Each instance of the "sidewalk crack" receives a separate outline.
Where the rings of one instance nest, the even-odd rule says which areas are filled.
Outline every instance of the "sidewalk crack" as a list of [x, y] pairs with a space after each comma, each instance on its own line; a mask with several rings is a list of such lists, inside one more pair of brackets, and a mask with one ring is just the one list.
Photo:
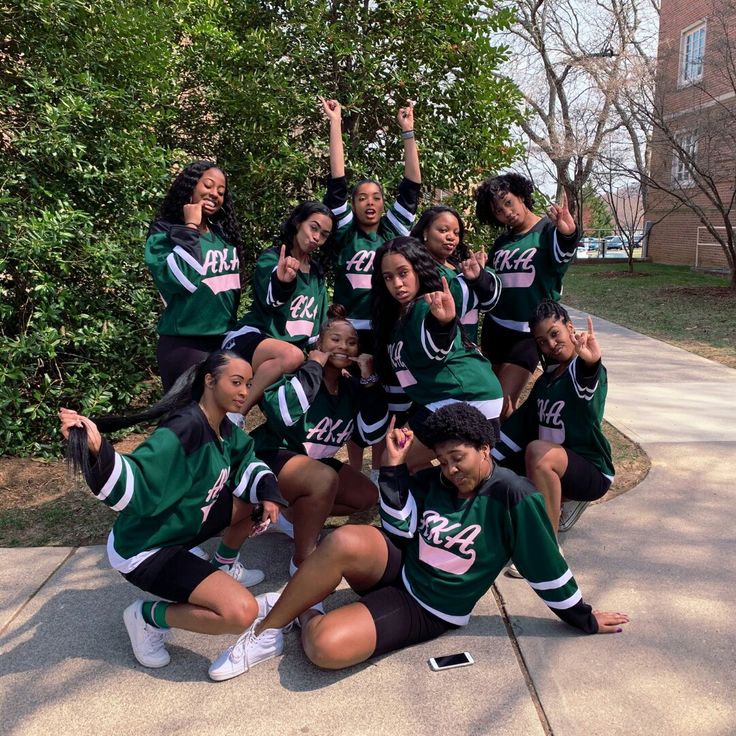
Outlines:
[[541, 725], [546, 736], [554, 736], [554, 733], [547, 717], [539, 695], [528, 668], [509, 616], [503, 596], [495, 584], [492, 587], [492, 592], [499, 610], [515, 655], [533, 704], [537, 712]]

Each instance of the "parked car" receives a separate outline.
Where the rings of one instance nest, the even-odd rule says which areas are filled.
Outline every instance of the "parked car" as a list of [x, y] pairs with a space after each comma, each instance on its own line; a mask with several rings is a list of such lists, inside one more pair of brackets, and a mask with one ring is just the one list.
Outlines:
[[583, 237], [580, 242], [580, 246], [584, 247], [586, 251], [598, 251], [600, 248], [600, 239], [592, 237]]
[[617, 250], [624, 250], [624, 242], [621, 236], [609, 236], [604, 239], [604, 243], [606, 251]]

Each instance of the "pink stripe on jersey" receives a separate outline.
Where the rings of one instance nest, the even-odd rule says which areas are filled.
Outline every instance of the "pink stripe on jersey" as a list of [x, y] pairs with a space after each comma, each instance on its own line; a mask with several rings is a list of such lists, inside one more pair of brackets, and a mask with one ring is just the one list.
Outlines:
[[479, 317], [479, 313], [477, 309], [472, 309], [463, 316], [460, 321], [464, 325], [474, 325], [478, 323]]
[[372, 285], [372, 278], [370, 274], [346, 274], [346, 278], [354, 289], [370, 289]]
[[340, 448], [338, 445], [327, 445], [309, 442], [304, 441], [302, 444], [310, 458], [319, 459], [333, 457]]
[[210, 277], [202, 279], [202, 282], [210, 288], [215, 295], [230, 290], [240, 290], [240, 277], [238, 273], [233, 274], [229, 274]]
[[535, 271], [529, 272], [499, 273], [503, 288], [522, 288], [531, 287], [534, 281], [535, 275]]
[[451, 551], [431, 546], [427, 544], [423, 538], [419, 535], [419, 556], [420, 560], [434, 568], [454, 574], [461, 575], [467, 572], [470, 568], [475, 560], [475, 552], [471, 550], [470, 557], [462, 557], [452, 553]]
[[409, 370], [402, 370], [395, 372], [396, 377], [402, 387], [414, 385], [417, 383], [417, 380]]
[[287, 320], [285, 327], [287, 333], [292, 336], [311, 336], [312, 334], [314, 323], [309, 320]]

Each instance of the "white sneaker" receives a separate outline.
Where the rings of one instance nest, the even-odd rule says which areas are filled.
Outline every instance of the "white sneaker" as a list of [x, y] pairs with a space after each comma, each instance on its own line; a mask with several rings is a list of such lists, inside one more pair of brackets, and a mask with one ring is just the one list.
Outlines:
[[139, 599], [126, 608], [123, 614], [124, 623], [130, 639], [134, 655], [139, 663], [146, 667], [153, 668], [159, 668], [168, 665], [170, 661], [170, 656], [164, 645], [167, 638], [168, 630], [159, 629], [146, 623], [142, 614], [143, 599]]
[[224, 681], [242, 674], [258, 663], [279, 655], [283, 650], [283, 634], [281, 629], [267, 629], [259, 636], [255, 636], [255, 623], [237, 640], [235, 645], [223, 652], [211, 665], [208, 671], [209, 677], [215, 681]]
[[293, 524], [281, 513], [280, 513], [275, 523], [270, 526], [270, 528], [287, 536], [293, 540], [294, 538], [294, 533]]
[[559, 532], [564, 533], [570, 530], [580, 517], [585, 509], [590, 503], [586, 501], [578, 501], [568, 500], [561, 503], [561, 511], [558, 529]]
[[[255, 598], [258, 605], [258, 612], [257, 619], [265, 618], [279, 599], [281, 594], [280, 592], [271, 592], [259, 595]], [[282, 632], [287, 633], [292, 629], [294, 621], [293, 621], [283, 627]]]
[[223, 565], [218, 568], [232, 577], [236, 581], [247, 587], [252, 587], [262, 582], [265, 578], [265, 573], [257, 569], [247, 569], [237, 560], [231, 565]]
[[204, 549], [199, 546], [196, 546], [188, 550], [193, 554], [201, 559], [205, 560], [209, 560], [210, 556]]

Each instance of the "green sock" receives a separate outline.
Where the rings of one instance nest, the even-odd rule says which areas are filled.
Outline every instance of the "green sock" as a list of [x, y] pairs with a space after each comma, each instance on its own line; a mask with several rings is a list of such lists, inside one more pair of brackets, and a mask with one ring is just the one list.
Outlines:
[[146, 623], [160, 629], [169, 629], [170, 627], [166, 622], [166, 611], [172, 603], [161, 601], [145, 601], [142, 607], [142, 615]]
[[219, 567], [225, 565], [231, 566], [237, 559], [239, 554], [239, 548], [230, 548], [221, 541], [211, 561], [215, 565]]

